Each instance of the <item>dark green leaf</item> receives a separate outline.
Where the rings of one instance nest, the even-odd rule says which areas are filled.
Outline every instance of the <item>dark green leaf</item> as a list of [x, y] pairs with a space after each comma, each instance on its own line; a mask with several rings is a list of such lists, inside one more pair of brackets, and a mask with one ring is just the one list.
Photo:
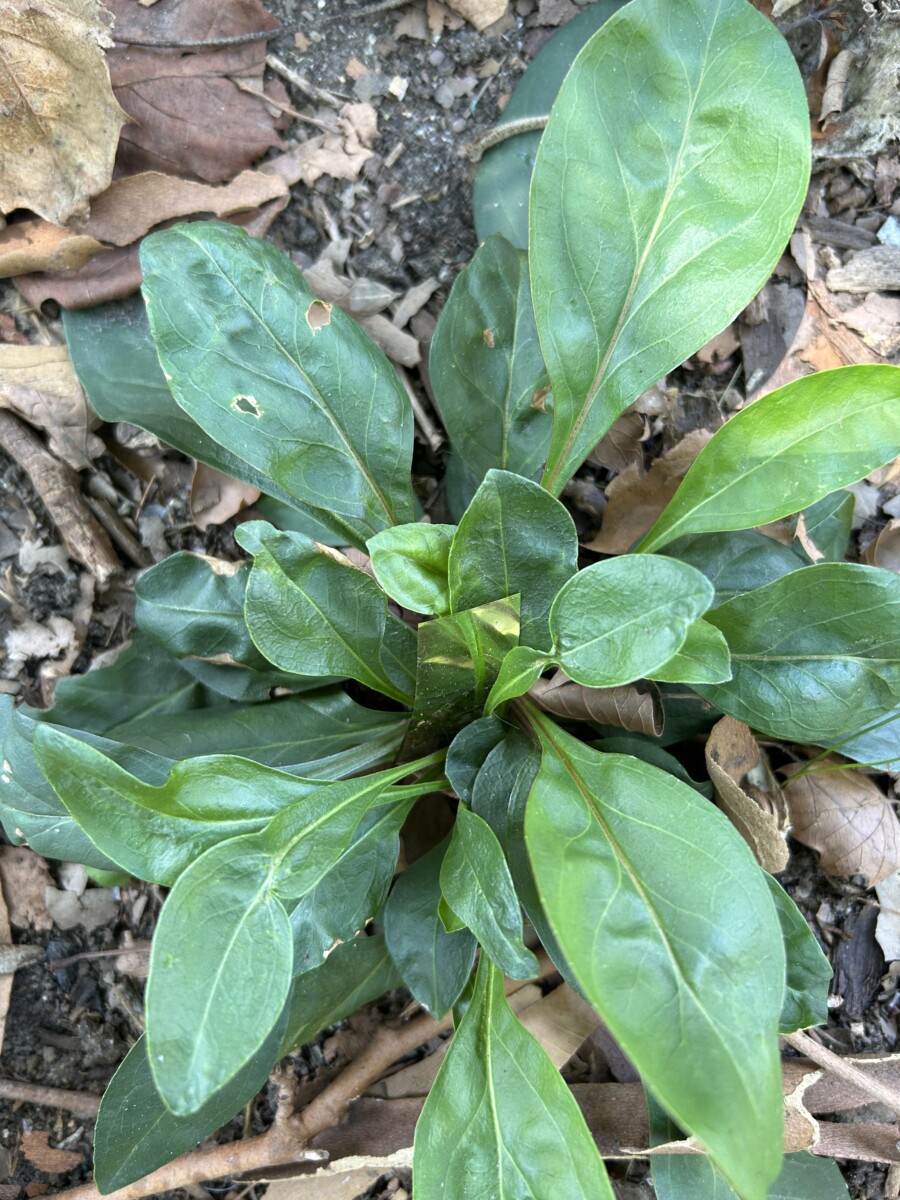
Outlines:
[[455, 612], [517, 594], [521, 596], [521, 643], [540, 649], [549, 648], [548, 613], [555, 596], [577, 569], [578, 543], [574, 524], [566, 509], [540, 486], [507, 471], [489, 470], [459, 525], [450, 550], [448, 574], [452, 607]]
[[897, 456], [900, 445], [900, 369], [892, 366], [867, 364], [824, 371], [795, 380], [735, 414], [702, 449], [669, 504], [638, 548], [650, 552], [685, 534], [751, 528], [795, 513], [842, 487], [855, 482]]
[[474, 994], [426, 1101], [416, 1129], [414, 1156], [414, 1185], [421, 1195], [446, 1200], [470, 1200], [474, 1196], [517, 1200], [614, 1200], [601, 1158], [574, 1099], [538, 1042], [521, 1027], [505, 1000], [502, 974], [484, 955], [479, 966]]
[[472, 931], [489, 956], [506, 975], [515, 978], [529, 978], [537, 973], [537, 960], [522, 942], [522, 919], [518, 898], [499, 842], [488, 823], [461, 804], [458, 812], [449, 847], [444, 857], [440, 874], [441, 891], [451, 909]]
[[662, 666], [649, 674], [651, 679], [663, 682], [706, 683], [718, 683], [731, 679], [730, 655], [728, 645], [720, 630], [701, 619], [695, 621], [689, 626], [686, 638], [678, 652]]
[[556, 495], [613, 421], [638, 395], [716, 334], [749, 302], [769, 276], [789, 237], [806, 193], [809, 174], [809, 119], [803, 83], [789, 48], [773, 24], [743, 0], [725, 0], [713, 8], [703, 0], [643, 0], [614, 14], [578, 55], [561, 88], [540, 145], [531, 186], [529, 247], [536, 321], [554, 393], [554, 424], [544, 483]]
[[721, 604], [739, 594], [753, 590], [807, 565], [806, 559], [796, 551], [754, 530], [741, 530], [730, 532], [690, 535], [678, 539], [666, 547], [666, 555], [687, 563], [699, 570], [712, 582], [716, 590], [716, 602]]
[[802, 914], [783, 888], [773, 877], [765, 875], [775, 904], [784, 941], [787, 973], [785, 991], [778, 1032], [785, 1034], [813, 1026], [825, 1024], [828, 1018], [827, 998], [833, 973], [830, 965]]
[[368, 540], [367, 546], [376, 578], [385, 592], [402, 606], [418, 613], [441, 615], [450, 612], [450, 601], [447, 577], [448, 555], [456, 526], [420, 523], [399, 526], [383, 531]]
[[196, 1112], [186, 1117], [175, 1116], [163, 1103], [153, 1081], [146, 1050], [146, 1035], [141, 1036], [123, 1060], [103, 1095], [94, 1134], [94, 1162], [95, 1182], [102, 1195], [124, 1187], [191, 1149], [238, 1113], [263, 1087], [277, 1058], [287, 1017], [287, 1009], [266, 1042], [246, 1065]]
[[437, 913], [441, 899], [440, 870], [449, 838], [412, 864], [397, 880], [387, 902], [384, 913], [384, 928], [388, 950], [401, 975], [406, 986], [417, 1000], [436, 1017], [444, 1014], [458, 997], [470, 975], [475, 958], [476, 944], [474, 937], [467, 931], [448, 935]]
[[495, 716], [489, 716], [470, 723], [455, 736], [448, 750], [445, 763], [445, 773], [458, 797], [470, 806], [475, 780], [488, 754], [504, 737], [507, 732], [507, 726]]
[[854, 506], [854, 495], [849, 491], [839, 490], [824, 497], [801, 513], [807, 538], [819, 553], [819, 557], [814, 559], [807, 552], [799, 537], [795, 536], [794, 545], [798, 553], [802, 554], [807, 561], [818, 561], [841, 562], [845, 560], [852, 529]]
[[156, 1086], [166, 1106], [179, 1117], [196, 1112], [237, 1075], [260, 1050], [275, 1027], [287, 999], [291, 983], [292, 941], [289, 917], [274, 893], [271, 856], [250, 836], [219, 843], [195, 860], [180, 876], [164, 905], [154, 934], [145, 1002], [147, 1017], [147, 1052]]
[[731, 648], [733, 680], [722, 685], [696, 685], [699, 693], [724, 712], [773, 737], [825, 744], [889, 713], [900, 697], [900, 577], [889, 572], [852, 563], [809, 566], [711, 610], [705, 618], [722, 630]]
[[302, 675], [349, 676], [402, 702], [411, 702], [415, 681], [416, 636], [413, 630], [389, 612], [387, 599], [374, 580], [342, 556], [297, 534], [277, 531], [263, 522], [251, 522], [239, 527], [236, 537], [255, 556], [246, 595], [246, 623], [255, 644], [278, 667]]
[[322, 964], [295, 980], [292, 988], [287, 1029], [283, 1038], [280, 1055], [307, 1043], [322, 1029], [343, 1019], [385, 993], [401, 986], [401, 977], [388, 952], [383, 936], [361, 936], [335, 947]]
[[717, 1166], [747, 1200], [761, 1200], [780, 1167], [783, 1125], [777, 1027], [784, 985], [784, 958], [776, 911], [762, 874], [744, 842], [720, 812], [675, 778], [633, 758], [596, 753], [535, 713], [531, 721], [542, 744], [542, 763], [528, 799], [525, 823], [526, 842], [541, 900], [566, 959], [582, 988], [649, 1087], [679, 1122], [704, 1142]]
[[458, 276], [437, 324], [429, 355], [429, 373], [436, 400], [453, 449], [448, 470], [448, 501], [455, 516], [461, 517], [487, 472], [494, 467], [533, 479], [543, 467], [550, 436], [549, 385], [534, 322], [526, 255], [497, 235], [480, 245], [468, 266]]
[[596, 750], [610, 754], [630, 755], [665, 771], [691, 787], [707, 800], [713, 800], [713, 787], [709, 781], [699, 782], [693, 779], [678, 759], [667, 751], [655, 740], [640, 734], [621, 734], [606, 737], [596, 742], [591, 743]]
[[661, 668], [683, 645], [693, 622], [704, 613], [714, 599], [714, 588], [698, 570], [676, 560], [650, 556], [625, 556], [594, 564], [575, 575], [558, 594], [550, 612], [550, 626], [553, 639], [552, 659], [576, 682], [592, 687], [607, 687], [632, 682]]
[[[840, 740], [836, 747], [842, 755], [861, 763], [877, 764], [892, 772], [900, 773], [900, 705], [880, 720], [864, 727], [857, 726], [852, 736]], [[826, 739], [824, 744], [831, 749]]]
[[335, 307], [316, 300], [298, 269], [273, 244], [253, 238], [229, 224], [213, 222], [180, 225], [145, 238], [141, 246], [143, 286], [153, 337], [168, 381], [180, 407], [221, 443], [237, 448], [243, 460], [301, 502], [340, 516], [361, 541], [387, 526], [415, 519], [415, 503], [410, 484], [412, 417], [408, 397], [393, 367], [358, 324]]
[[[528, 205], [531, 176], [541, 136], [540, 129], [513, 136], [486, 151], [476, 174], [473, 191], [473, 204], [476, 233], [482, 242], [497, 232], [517, 247], [526, 250], [528, 241]], [[500, 119], [500, 126], [525, 118], [546, 117], [565, 76], [579, 50], [604, 21], [623, 5], [626, 0], [599, 0], [578, 13], [552, 36], [535, 57], [517, 83]]]

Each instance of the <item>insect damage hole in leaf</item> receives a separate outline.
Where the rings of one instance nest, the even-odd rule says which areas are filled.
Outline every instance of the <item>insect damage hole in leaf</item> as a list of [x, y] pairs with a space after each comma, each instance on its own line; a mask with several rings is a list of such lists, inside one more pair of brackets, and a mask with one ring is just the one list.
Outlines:
[[310, 329], [314, 334], [331, 323], [332, 304], [321, 300], [314, 300], [308, 308], [305, 314], [305, 319]]
[[247, 395], [236, 395], [232, 401], [231, 406], [235, 411], [250, 415], [258, 419], [263, 415], [263, 411], [260, 407], [255, 397]]

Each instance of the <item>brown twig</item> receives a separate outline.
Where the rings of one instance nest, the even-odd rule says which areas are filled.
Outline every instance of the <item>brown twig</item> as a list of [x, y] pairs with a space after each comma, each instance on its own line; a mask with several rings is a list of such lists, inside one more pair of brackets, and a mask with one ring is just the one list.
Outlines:
[[784, 1036], [784, 1040], [806, 1057], [832, 1074], [855, 1086], [876, 1101], [886, 1105], [900, 1116], [900, 1093], [895, 1089], [885, 1084], [833, 1052], [801, 1030]]
[[266, 65], [273, 71], [313, 100], [328, 104], [336, 108], [341, 108], [342, 100], [334, 94], [319, 87], [290, 67], [276, 55], [270, 54], [266, 58]]
[[89, 1093], [21, 1082], [15, 1080], [0, 1078], [0, 1099], [64, 1109], [81, 1118], [91, 1119], [96, 1117], [99, 1109], [100, 1098]]

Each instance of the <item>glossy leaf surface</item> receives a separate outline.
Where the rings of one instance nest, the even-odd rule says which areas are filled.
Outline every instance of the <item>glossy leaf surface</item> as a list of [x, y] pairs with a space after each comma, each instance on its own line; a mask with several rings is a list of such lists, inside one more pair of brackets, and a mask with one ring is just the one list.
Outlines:
[[613, 1193], [595, 1145], [573, 1097], [539, 1043], [520, 1024], [505, 1001], [502, 974], [485, 956], [480, 963], [472, 998], [424, 1106], [416, 1128], [413, 1171], [414, 1187], [423, 1195], [459, 1200], [490, 1196], [502, 1200], [612, 1200]]
[[766, 874], [765, 878], [775, 903], [784, 941], [787, 973], [785, 991], [778, 1031], [784, 1034], [826, 1023], [828, 1019], [828, 993], [833, 974], [831, 966], [802, 914], [788, 894], [772, 876]]
[[441, 866], [440, 879], [441, 891], [450, 908], [472, 931], [486, 952], [506, 976], [525, 979], [537, 973], [537, 960], [522, 942], [522, 918], [518, 899], [500, 844], [490, 826], [473, 812], [460, 805], [449, 845]]
[[577, 569], [578, 542], [574, 522], [562, 504], [541, 487], [512, 473], [490, 470], [457, 527], [449, 555], [449, 581], [451, 601], [454, 613], [516, 594], [521, 596], [521, 643], [540, 649], [549, 648], [548, 613], [555, 596]]
[[900, 577], [889, 572], [852, 563], [809, 566], [711, 610], [705, 618], [722, 630], [731, 648], [733, 680], [722, 685], [697, 685], [697, 691], [717, 707], [763, 733], [795, 741], [839, 740], [842, 736], [889, 713], [900, 697]]
[[675, 655], [659, 668], [648, 674], [651, 679], [663, 682], [706, 683], [718, 683], [731, 679], [730, 654], [727, 643], [721, 631], [701, 618], [690, 625], [685, 640]]
[[485, 713], [490, 715], [501, 705], [526, 693], [535, 683], [551, 660], [544, 654], [533, 650], [526, 646], [516, 646], [507, 653], [501, 665], [500, 670], [485, 704]]
[[471, 807], [474, 783], [488, 754], [507, 734], [507, 726], [495, 716], [489, 716], [468, 724], [453, 740], [448, 750], [445, 762], [445, 773], [458, 797]]
[[709, 340], [743, 308], [767, 280], [792, 230], [806, 192], [809, 170], [809, 122], [803, 84], [789, 49], [774, 25], [743, 0], [725, 0], [713, 8], [702, 0], [647, 0], [615, 13], [579, 54], [561, 88], [540, 145], [531, 185], [529, 246], [536, 320], [554, 392], [554, 425], [544, 482], [555, 495], [620, 413], [649, 386]]
[[714, 599], [714, 588], [700, 572], [675, 560], [653, 556], [624, 556], [595, 564], [581, 571], [562, 589], [553, 604], [549, 620], [553, 642], [552, 657], [574, 681], [592, 687], [607, 687], [627, 683], [650, 674], [668, 662], [684, 643], [691, 625], [704, 613]]
[[721, 604], [740, 594], [765, 585], [808, 564], [806, 559], [800, 553], [754, 530], [741, 530], [729, 532], [689, 535], [678, 539], [667, 546], [665, 554], [693, 566], [707, 576], [716, 589], [716, 603]]
[[540, 716], [532, 721], [541, 741], [542, 761], [526, 806], [525, 837], [539, 895], [564, 954], [583, 990], [654, 1093], [685, 1128], [703, 1141], [719, 1168], [747, 1200], [761, 1200], [780, 1167], [783, 1122], [777, 1030], [784, 986], [784, 954], [774, 906], [763, 876], [746, 845], [722, 814], [673, 777], [632, 758], [594, 752]]
[[360, 326], [334, 306], [316, 300], [298, 269], [274, 246], [225, 223], [190, 223], [160, 232], [142, 241], [143, 288], [153, 337], [168, 381], [179, 405], [201, 426], [297, 500], [339, 515], [363, 540], [380, 529], [416, 518], [411, 486], [412, 416], [408, 398], [394, 369]]
[[441, 616], [451, 611], [447, 575], [448, 555], [456, 526], [420, 523], [396, 526], [370, 538], [367, 545], [376, 579], [387, 594], [402, 606], [415, 612]]
[[277, 531], [260, 521], [240, 526], [237, 539], [255, 555], [246, 595], [246, 622], [254, 642], [263, 654], [282, 669], [302, 675], [348, 676], [401, 701], [411, 702], [415, 681], [416, 636], [412, 629], [389, 612], [386, 597], [372, 578], [351, 565], [346, 559], [297, 534]]
[[795, 380], [735, 414], [702, 449], [666, 509], [639, 545], [640, 551], [653, 551], [680, 536], [704, 532], [752, 528], [797, 512], [892, 460], [900, 448], [900, 367], [867, 364], [824, 371]]
[[548, 400], [549, 383], [535, 327], [526, 254], [495, 235], [483, 243], [455, 281], [436, 328], [429, 355], [429, 373], [436, 400], [452, 447], [447, 476], [448, 501], [455, 516], [461, 517], [487, 472], [494, 467], [533, 479], [543, 468], [552, 424]]

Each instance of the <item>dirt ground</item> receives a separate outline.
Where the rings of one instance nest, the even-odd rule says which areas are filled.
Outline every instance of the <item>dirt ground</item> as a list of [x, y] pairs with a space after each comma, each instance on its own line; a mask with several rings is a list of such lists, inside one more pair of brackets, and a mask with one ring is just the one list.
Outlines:
[[[464, 152], [467, 144], [495, 123], [518, 78], [547, 39], [581, 6], [568, 0], [515, 0], [505, 18], [484, 33], [451, 16], [437, 36], [397, 36], [398, 24], [416, 4], [358, 16], [349, 0], [271, 0], [268, 6], [284, 23], [269, 49], [318, 87], [349, 99], [369, 101], [379, 113], [376, 152], [356, 181], [322, 178], [311, 188], [298, 187], [269, 236], [304, 267], [339, 237], [349, 239], [345, 273], [402, 293], [431, 279], [434, 288], [412, 329], [425, 339], [456, 275], [476, 248], [470, 193], [475, 167]], [[119, 950], [125, 938], [140, 943], [151, 937], [161, 898], [152, 886], [112, 890], [108, 918], [62, 930], [45, 916], [13, 923], [14, 941], [43, 946], [47, 958], [16, 972], [3, 1043], [2, 1077], [99, 1096], [141, 1028], [141, 972], [112, 955], [82, 958], [53, 970], [51, 963], [87, 952]], [[900, 1049], [898, 977], [888, 971], [874, 934], [875, 895], [861, 886], [827, 879], [811, 852], [796, 844], [784, 881], [831, 957], [842, 1004], [833, 1010], [825, 1041], [841, 1053], [892, 1053]], [[23, 540], [44, 550], [59, 543], [54, 527], [20, 466], [0, 453], [0, 639], [24, 619], [43, 624], [54, 616], [72, 618], [79, 608], [81, 571], [49, 555], [23, 572], [18, 558]], [[19, 1200], [56, 1192], [90, 1177], [91, 1118], [38, 1104], [0, 1100], [0, 1200]], [[805, 0], [786, 15], [792, 46], [808, 77], [825, 31], [870, 67], [899, 45], [900, 17], [887, 2], [820, 5]], [[157, 520], [138, 531], [146, 563], [182, 547], [238, 557], [229, 522], [201, 534], [191, 522], [187, 498], [189, 470], [179, 455], [167, 451], [171, 467], [165, 489], [142, 511]], [[873, 173], [878, 156], [897, 157], [896, 141], [878, 140], [871, 114], [839, 156], [818, 161], [818, 185], [834, 217], [857, 219], [880, 212], [871, 193], [852, 210], [838, 205], [839, 197]], [[669, 381], [683, 396], [670, 427], [647, 446], [648, 456], [715, 419], [733, 374], [695, 362]], [[70, 669], [77, 674], [129, 635], [137, 562], [128, 561], [121, 582], [94, 603], [83, 644]], [[900, 1182], [883, 1165], [842, 1162], [853, 1200], [876, 1200], [900, 1194]], [[596, 527], [608, 473], [587, 469], [570, 497], [582, 532]], [[40, 659], [34, 657], [2, 682], [4, 691], [39, 707], [44, 701]], [[263, 1092], [249, 1111], [219, 1133], [223, 1141], [262, 1129], [272, 1117], [272, 1095]], [[439, 489], [443, 456], [419, 436], [415, 465], [424, 491]], [[191, 1197], [259, 1198], [263, 1187], [229, 1180], [190, 1192]], [[324, 1037], [297, 1059], [296, 1069], [313, 1087], [326, 1059]], [[140, 496], [144, 486], [108, 455], [98, 462], [124, 493]], [[403, 1174], [375, 1183], [365, 1196], [403, 1198], [411, 1184]], [[652, 1196], [639, 1167], [621, 1175], [622, 1196]], [[15, 313], [18, 330], [30, 338], [35, 331], [5, 285], [1, 310]], [[44, 882], [59, 885], [58, 867], [50, 863], [50, 877], [38, 885], [36, 905], [42, 908]], [[63, 1156], [41, 1158], [41, 1131]], [[574, 1075], [589, 1079], [591, 1056], [586, 1050]], [[288, 86], [291, 102], [301, 108], [307, 99]], [[42, 320], [58, 331], [51, 306]], [[310, 43], [300, 51], [296, 34]]]

